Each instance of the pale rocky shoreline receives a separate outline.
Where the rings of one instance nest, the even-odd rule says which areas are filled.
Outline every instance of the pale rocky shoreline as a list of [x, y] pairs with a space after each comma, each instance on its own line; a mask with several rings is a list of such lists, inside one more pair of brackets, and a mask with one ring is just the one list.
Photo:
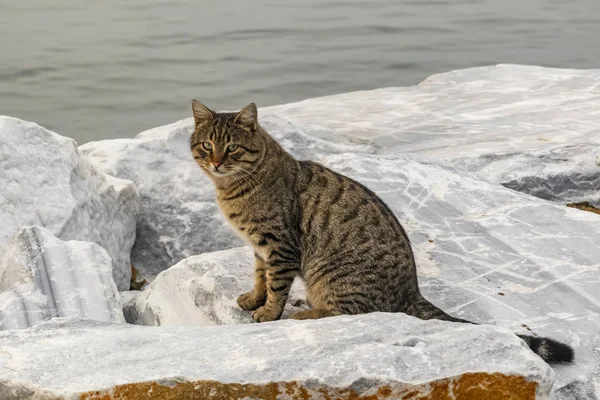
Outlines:
[[[225, 398], [412, 398], [600, 399], [600, 245], [600, 215], [566, 206], [568, 202], [600, 207], [600, 70], [562, 70], [504, 64], [433, 75], [418, 86], [350, 93], [259, 109], [259, 122], [297, 158], [316, 160], [367, 185], [382, 197], [405, 227], [413, 243], [422, 291], [427, 298], [453, 315], [486, 325], [474, 326], [416, 319], [403, 315], [381, 313], [306, 321], [287, 320], [289, 313], [305, 306], [303, 285], [297, 281], [283, 321], [256, 325], [235, 303], [237, 295], [251, 287], [251, 253], [226, 225], [215, 204], [213, 187], [195, 164], [189, 151], [190, 118], [140, 133], [135, 138], [92, 142], [78, 147], [73, 141], [34, 123], [0, 116], [0, 297], [0, 399]], [[552, 337], [575, 347], [575, 364], [547, 366], [513, 332]], [[129, 291], [133, 265], [139, 280], [150, 282], [140, 291]]]

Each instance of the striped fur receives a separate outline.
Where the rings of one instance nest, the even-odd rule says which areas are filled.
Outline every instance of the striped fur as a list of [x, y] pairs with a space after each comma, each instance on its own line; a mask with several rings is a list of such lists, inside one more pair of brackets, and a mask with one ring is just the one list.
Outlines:
[[[258, 124], [256, 106], [252, 103], [238, 113], [218, 113], [211, 111], [197, 101], [192, 105], [196, 128], [191, 140], [191, 150], [197, 162], [216, 185], [218, 205], [231, 224], [255, 249], [255, 283], [253, 289], [237, 298], [242, 309], [253, 310], [252, 318], [258, 322], [272, 321], [280, 318], [295, 276], [301, 276], [308, 286], [308, 301], [312, 309], [293, 315], [298, 319], [309, 319], [345, 314], [356, 314], [372, 312], [402, 312], [424, 319], [437, 319], [460, 322], [469, 322], [449, 316], [424, 298], [419, 291], [415, 263], [408, 236], [390, 209], [368, 188], [317, 163], [295, 160]], [[568, 346], [548, 339], [523, 336], [524, 340], [547, 361], [571, 361], [574, 353]]]

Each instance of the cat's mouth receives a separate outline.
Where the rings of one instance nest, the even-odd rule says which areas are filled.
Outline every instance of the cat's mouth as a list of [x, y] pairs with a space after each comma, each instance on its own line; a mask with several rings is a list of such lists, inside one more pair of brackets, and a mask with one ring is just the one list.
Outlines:
[[214, 176], [218, 177], [222, 177], [227, 176], [231, 174], [231, 171], [222, 169], [218, 169], [213, 166], [209, 168], [209, 172]]

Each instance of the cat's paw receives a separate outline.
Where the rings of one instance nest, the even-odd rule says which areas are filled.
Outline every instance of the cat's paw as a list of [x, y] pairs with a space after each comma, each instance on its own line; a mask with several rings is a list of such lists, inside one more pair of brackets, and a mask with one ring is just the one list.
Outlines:
[[255, 322], [267, 322], [277, 320], [281, 317], [281, 311], [267, 307], [268, 306], [263, 306], [258, 309], [252, 313], [252, 317]]
[[265, 298], [258, 298], [252, 290], [251, 292], [245, 293], [241, 295], [237, 298], [237, 303], [242, 309], [247, 310], [256, 310], [265, 304], [266, 300]]

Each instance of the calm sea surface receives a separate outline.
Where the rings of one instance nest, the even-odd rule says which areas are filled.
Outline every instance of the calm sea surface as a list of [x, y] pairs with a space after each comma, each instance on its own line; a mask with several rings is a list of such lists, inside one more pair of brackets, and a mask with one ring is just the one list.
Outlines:
[[371, 0], [334, 1], [330, 0], [220, 0], [118, 0], [91, 1], [75, 0], [0, 0], [0, 113], [34, 121], [82, 143], [105, 138], [130, 137], [148, 128], [189, 116], [190, 99], [196, 97], [214, 109], [237, 109], [252, 101], [262, 106], [357, 90], [416, 84], [432, 73], [473, 66], [501, 63], [516, 63], [575, 68], [600, 68], [600, 0]]

